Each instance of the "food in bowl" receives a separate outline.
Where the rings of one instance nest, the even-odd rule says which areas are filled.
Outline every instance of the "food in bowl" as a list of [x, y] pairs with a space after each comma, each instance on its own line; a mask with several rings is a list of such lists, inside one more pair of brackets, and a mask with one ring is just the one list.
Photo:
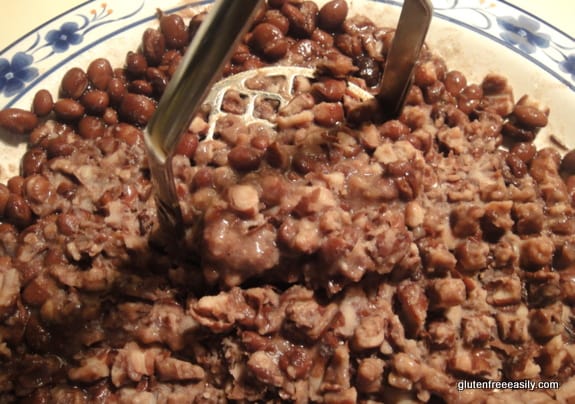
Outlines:
[[[254, 115], [275, 125], [244, 123], [247, 95], [231, 89], [225, 97], [214, 140], [204, 140], [209, 106], [197, 115], [179, 146], [173, 167], [187, 231], [182, 240], [157, 239], [157, 218], [141, 132], [204, 14], [198, 13], [188, 21], [177, 15], [159, 15], [159, 26], [144, 31], [141, 48], [127, 53], [125, 66], [114, 68], [105, 57], [64, 73], [59, 94], [38, 91], [30, 111], [11, 109], [0, 112], [0, 125], [13, 131], [29, 133], [29, 148], [22, 160], [22, 173], [0, 186], [0, 337], [0, 390], [7, 401], [59, 402], [72, 401], [224, 402], [228, 401], [313, 402], [485, 401], [493, 398], [565, 400], [574, 396], [572, 314], [575, 297], [574, 153], [536, 147], [532, 142], [548, 119], [549, 110], [530, 96], [516, 95], [505, 77], [491, 72], [479, 83], [468, 82], [464, 73], [449, 68], [440, 56], [424, 48], [405, 108], [397, 119], [378, 122], [347, 89], [347, 80], [368, 89], [378, 84], [394, 29], [379, 26], [363, 15], [349, 16], [346, 2], [335, 0], [323, 4], [270, 0], [224, 72], [228, 75], [271, 64], [315, 67], [317, 78], [298, 77], [291, 85], [280, 76], [256, 75], [246, 83], [251, 95], [263, 90], [288, 94], [292, 99], [285, 107], [268, 98], [256, 96]], [[526, 391], [459, 390], [462, 381], [527, 381], [561, 382], [561, 389]]]

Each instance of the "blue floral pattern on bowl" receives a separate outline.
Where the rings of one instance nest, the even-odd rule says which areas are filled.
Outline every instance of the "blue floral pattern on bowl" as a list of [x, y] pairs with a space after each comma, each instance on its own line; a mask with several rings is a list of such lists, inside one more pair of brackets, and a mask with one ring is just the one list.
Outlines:
[[66, 52], [71, 45], [77, 45], [81, 43], [83, 39], [83, 35], [77, 31], [81, 30], [79, 26], [76, 22], [66, 22], [58, 29], [50, 30], [45, 37], [47, 44], [51, 46], [55, 53]]
[[28, 54], [21, 52], [16, 52], [10, 61], [5, 58], [0, 58], [0, 91], [6, 98], [10, 98], [23, 90], [27, 83], [29, 83], [38, 76], [38, 69], [32, 66], [33, 61], [33, 57]]
[[539, 32], [541, 26], [538, 22], [523, 15], [517, 17], [504, 16], [496, 18], [498, 25], [502, 28], [501, 37], [506, 41], [513, 45], [518, 46], [522, 51], [530, 54], [535, 52], [539, 48], [548, 48], [550, 45], [550, 36]]

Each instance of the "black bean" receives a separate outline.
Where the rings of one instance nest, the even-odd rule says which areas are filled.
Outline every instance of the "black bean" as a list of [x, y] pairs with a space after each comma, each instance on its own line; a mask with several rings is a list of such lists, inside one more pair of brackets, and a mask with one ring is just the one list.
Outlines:
[[142, 53], [129, 51], [126, 57], [126, 71], [132, 76], [130, 77], [139, 78], [144, 76], [148, 65], [147, 61], [145, 57]]
[[87, 139], [92, 139], [103, 136], [105, 133], [106, 126], [103, 120], [97, 117], [91, 116], [85, 116], [79, 121], [78, 126], [78, 133], [82, 138]]
[[142, 50], [145, 57], [149, 66], [158, 66], [162, 61], [162, 57], [166, 49], [166, 43], [164, 35], [160, 31], [156, 29], [149, 28], [145, 31], [143, 35], [142, 46]]
[[40, 173], [43, 167], [47, 160], [47, 156], [46, 151], [39, 147], [35, 147], [26, 151], [22, 159], [22, 170], [23, 176], [28, 176]]
[[160, 20], [160, 28], [165, 37], [166, 45], [168, 48], [177, 49], [182, 49], [189, 43], [189, 35], [188, 28], [181, 16], [174, 14], [170, 15], [163, 15]]
[[564, 173], [568, 175], [574, 175], [575, 173], [575, 149], [570, 151], [563, 156], [561, 161], [560, 170]]
[[26, 227], [32, 223], [32, 212], [29, 206], [25, 200], [21, 195], [14, 194], [12, 193], [8, 198], [6, 203], [5, 212], [5, 216], [9, 221], [11, 223], [17, 227], [22, 228]]
[[67, 71], [62, 80], [61, 84], [60, 93], [61, 97], [66, 98], [79, 99], [82, 95], [88, 86], [89, 82], [87, 74], [83, 70], [79, 68], [75, 67]]
[[87, 75], [88, 79], [92, 82], [94, 88], [96, 89], [105, 91], [107, 88], [109, 83], [113, 76], [113, 71], [112, 67], [110, 63], [107, 59], [103, 58], [98, 58], [91, 62], [87, 70]]
[[318, 25], [323, 29], [329, 31], [335, 31], [340, 27], [347, 17], [348, 11], [348, 6], [346, 0], [333, 0], [323, 5], [319, 12], [318, 19]]
[[30, 132], [38, 125], [38, 119], [37, 115], [30, 111], [17, 108], [8, 108], [0, 111], [0, 127], [1, 127], [11, 132], [19, 134], [25, 134]]
[[58, 118], [64, 121], [73, 121], [78, 120], [84, 115], [85, 109], [83, 105], [79, 102], [74, 99], [70, 98], [64, 98], [57, 101], [54, 106], [54, 110]]
[[254, 29], [250, 38], [250, 45], [253, 46], [255, 50], [263, 54], [264, 57], [271, 60], [276, 60], [284, 56], [288, 49], [288, 43], [280, 29], [274, 25], [269, 23], [259, 23]]
[[155, 102], [148, 97], [143, 95], [127, 93], [122, 100], [119, 111], [120, 117], [129, 123], [141, 126], [145, 126], [155, 111]]
[[109, 106], [110, 98], [108, 93], [104, 91], [100, 90], [93, 90], [85, 93], [81, 98], [81, 102], [85, 109], [88, 114], [97, 115], [102, 115]]
[[355, 59], [355, 64], [359, 69], [357, 75], [361, 78], [365, 80], [367, 86], [371, 87], [375, 86], [379, 83], [381, 75], [381, 70], [378, 62], [371, 58], [367, 56], [361, 56]]
[[43, 89], [38, 91], [35, 95], [33, 101], [32, 107], [32, 111], [39, 117], [43, 117], [49, 114], [52, 110], [54, 104], [53, 99], [51, 93], [47, 90]]

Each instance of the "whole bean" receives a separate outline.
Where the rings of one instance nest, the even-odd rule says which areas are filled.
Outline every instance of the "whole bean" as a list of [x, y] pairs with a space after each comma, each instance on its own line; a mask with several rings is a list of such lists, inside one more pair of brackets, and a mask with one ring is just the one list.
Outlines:
[[54, 104], [53, 99], [51, 94], [48, 90], [42, 89], [37, 92], [34, 97], [32, 105], [32, 110], [38, 117], [43, 117], [49, 114], [52, 110]]
[[60, 94], [62, 98], [79, 99], [82, 95], [88, 86], [89, 82], [87, 74], [80, 68], [75, 67], [67, 71], [63, 78], [61, 83]]
[[523, 126], [531, 128], [540, 128], [546, 126], [548, 122], [548, 119], [546, 114], [535, 107], [527, 105], [521, 105], [517, 104], [513, 110], [513, 114], [516, 119], [517, 123]]
[[78, 133], [82, 138], [87, 139], [92, 139], [100, 137], [104, 135], [105, 133], [106, 126], [103, 120], [97, 117], [88, 115], [83, 117], [78, 124]]
[[179, 142], [174, 153], [185, 156], [189, 158], [192, 158], [197, 148], [199, 141], [198, 137], [195, 133], [186, 132], [182, 137]]
[[10, 195], [10, 191], [8, 187], [5, 185], [0, 183], [0, 217], [4, 217], [5, 213], [6, 206]]
[[23, 185], [25, 180], [23, 176], [18, 175], [11, 178], [7, 181], [7, 185], [10, 192], [14, 194], [21, 195], [23, 194]]
[[274, 25], [267, 23], [259, 23], [254, 29], [249, 42], [257, 51], [262, 53], [268, 59], [276, 60], [284, 56], [288, 49], [288, 43], [280, 29]]
[[13, 194], [13, 193], [9, 195], [6, 203], [5, 212], [5, 216], [8, 220], [12, 224], [21, 229], [26, 227], [32, 223], [32, 212], [29, 206], [25, 200], [21, 195]]
[[85, 109], [83, 105], [79, 102], [74, 99], [70, 98], [64, 98], [57, 101], [54, 106], [54, 110], [58, 118], [64, 121], [75, 121], [80, 119], [84, 115]]
[[163, 15], [160, 19], [160, 28], [165, 37], [166, 45], [168, 48], [177, 49], [182, 49], [189, 43], [189, 35], [188, 28], [181, 16], [174, 14], [170, 15]]
[[26, 178], [24, 185], [24, 195], [28, 201], [35, 203], [41, 203], [48, 200], [52, 194], [52, 190], [50, 181], [44, 176], [39, 174], [36, 174]]
[[109, 95], [110, 102], [112, 105], [116, 105], [120, 104], [127, 92], [125, 81], [119, 78], [112, 78], [109, 83], [107, 91]]
[[159, 30], [150, 28], [145, 31], [143, 35], [142, 46], [142, 50], [145, 57], [149, 66], [157, 66], [161, 63], [163, 55], [166, 49], [166, 41], [164, 36]]
[[532, 160], [535, 155], [536, 151], [536, 147], [532, 143], [528, 142], [517, 142], [510, 150], [511, 154], [515, 155], [525, 163], [528, 164]]
[[85, 110], [88, 114], [97, 115], [102, 115], [108, 107], [110, 102], [110, 98], [108, 93], [104, 91], [100, 90], [93, 90], [85, 93], [81, 98], [80, 102], [84, 106]]
[[289, 30], [289, 20], [278, 10], [271, 9], [266, 12], [262, 20], [262, 22], [271, 24], [277, 27], [281, 31], [283, 35], [287, 34]]
[[126, 57], [126, 69], [130, 76], [136, 78], [144, 77], [148, 64], [146, 59], [142, 53], [130, 51]]
[[134, 80], [128, 84], [128, 90], [130, 93], [146, 95], [147, 96], [152, 96], [154, 92], [154, 91], [153, 87], [151, 83], [145, 80]]
[[465, 76], [459, 71], [454, 70], [447, 73], [445, 81], [445, 85], [446, 89], [451, 95], [455, 96], [459, 94], [467, 85], [467, 81]]
[[383, 137], [388, 138], [392, 140], [398, 140], [402, 136], [407, 135], [410, 131], [409, 127], [405, 124], [398, 120], [390, 120], [383, 123], [378, 129], [380, 133]]
[[249, 146], [239, 145], [231, 149], [228, 155], [228, 161], [230, 165], [234, 168], [238, 170], [245, 171], [249, 171], [254, 170], [258, 168], [262, 159], [263, 155], [261, 151]]
[[127, 93], [123, 99], [120, 106], [119, 113], [120, 117], [129, 123], [139, 126], [145, 126], [155, 111], [155, 102], [146, 96], [137, 94]]
[[318, 21], [318, 25], [323, 29], [329, 31], [334, 31], [341, 27], [342, 23], [344, 22], [347, 17], [348, 11], [348, 6], [346, 0], [332, 0], [325, 4], [319, 11]]
[[109, 83], [113, 76], [113, 71], [112, 67], [110, 63], [107, 59], [103, 58], [99, 58], [92, 61], [89, 65], [87, 71], [87, 76], [93, 85], [95, 89], [106, 91]]
[[30, 111], [17, 108], [8, 108], [0, 111], [0, 127], [1, 127], [11, 132], [19, 134], [23, 134], [31, 132], [38, 124], [38, 119], [37, 115]]
[[361, 56], [356, 59], [355, 63], [359, 69], [357, 75], [364, 80], [367, 86], [371, 87], [375, 86], [379, 83], [381, 75], [381, 70], [379, 65], [377, 61], [368, 56]]
[[69, 213], [63, 213], [58, 216], [57, 222], [58, 229], [60, 233], [66, 236], [70, 236], [78, 232], [80, 225], [80, 219], [76, 215]]
[[108, 87], [108, 83], [112, 80], [112, 77], [114, 73], [112, 66], [108, 60], [109, 59], [99, 58], [91, 62], [86, 73], [94, 88], [96, 89], [105, 91]]
[[31, 175], [40, 173], [43, 167], [47, 160], [47, 155], [45, 150], [38, 147], [34, 147], [27, 150], [22, 159], [22, 170], [23, 176], [27, 177]]
[[560, 170], [564, 173], [568, 175], [575, 175], [575, 149], [570, 151], [563, 156], [561, 161]]
[[524, 161], [520, 159], [518, 155], [511, 153], [509, 153], [506, 158], [506, 162], [514, 176], [518, 178], [522, 178], [528, 172], [527, 166]]

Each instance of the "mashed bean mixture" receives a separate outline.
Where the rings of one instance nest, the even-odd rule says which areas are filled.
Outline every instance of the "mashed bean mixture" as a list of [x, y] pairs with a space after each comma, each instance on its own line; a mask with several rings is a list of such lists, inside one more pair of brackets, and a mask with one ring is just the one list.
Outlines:
[[[174, 166], [187, 235], [177, 240], [160, 239], [142, 131], [204, 14], [189, 19], [160, 13], [159, 26], [143, 32], [142, 47], [127, 54], [125, 66], [115, 68], [104, 58], [65, 73], [58, 95], [38, 91], [30, 111], [11, 109], [0, 112], [2, 127], [29, 135], [29, 148], [22, 160], [22, 173], [0, 188], [0, 402], [261, 402], [332, 403], [457, 402], [564, 401], [575, 398], [575, 212], [575, 151], [562, 156], [552, 148], [536, 149], [532, 142], [550, 112], [530, 96], [515, 96], [505, 77], [489, 73], [480, 84], [471, 83], [428, 49], [423, 50], [404, 111], [399, 118], [383, 122], [371, 118], [346, 86], [348, 81], [368, 89], [378, 83], [394, 32], [360, 16], [349, 16], [346, 2], [334, 0], [319, 8], [314, 2], [270, 0], [224, 71], [226, 75], [276, 63], [317, 68], [317, 78], [298, 77], [291, 86], [281, 77], [258, 76], [248, 80], [249, 91], [269, 90], [292, 95], [287, 106], [267, 97], [256, 97], [254, 115], [276, 125], [246, 124], [242, 119], [249, 97], [238, 91], [227, 92], [213, 140], [205, 141], [207, 110], [194, 119], [178, 148]], [[529, 391], [457, 391], [458, 380], [560, 381], [561, 389]]]

